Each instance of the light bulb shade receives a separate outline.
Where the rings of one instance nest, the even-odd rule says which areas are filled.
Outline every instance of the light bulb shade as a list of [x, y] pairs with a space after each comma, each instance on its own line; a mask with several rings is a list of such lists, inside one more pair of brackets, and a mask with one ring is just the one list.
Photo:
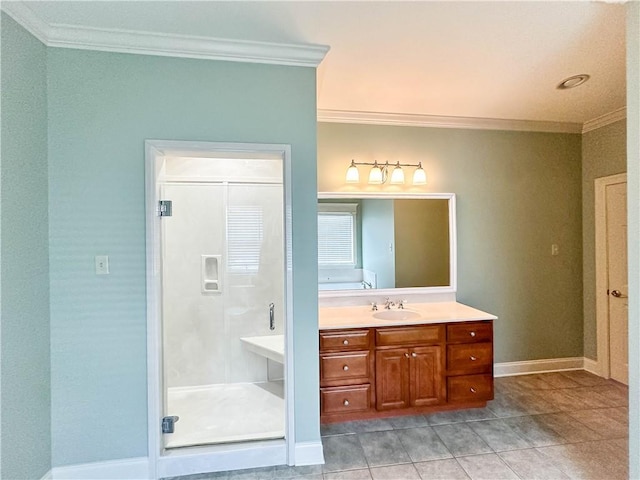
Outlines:
[[425, 185], [427, 182], [426, 173], [424, 169], [422, 167], [420, 163], [418, 167], [415, 171], [413, 175], [413, 184], [416, 185]]
[[382, 184], [383, 182], [383, 173], [381, 168], [376, 164], [372, 167], [372, 168], [369, 174], [368, 184]]
[[352, 161], [352, 162], [346, 173], [346, 183], [359, 183], [359, 173], [357, 168], [353, 160]]
[[393, 170], [391, 176], [390, 183], [393, 184], [404, 184], [405, 180], [404, 175], [404, 173], [402, 169], [398, 164]]

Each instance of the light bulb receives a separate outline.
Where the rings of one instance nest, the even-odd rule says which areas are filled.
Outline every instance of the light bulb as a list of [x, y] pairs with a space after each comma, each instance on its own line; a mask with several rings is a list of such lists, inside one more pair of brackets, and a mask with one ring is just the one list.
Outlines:
[[354, 161], [355, 160], [352, 160], [351, 164], [347, 171], [346, 176], [346, 183], [359, 183], [359, 173]]
[[415, 171], [413, 175], [413, 184], [416, 185], [425, 185], [427, 182], [426, 173], [422, 167], [421, 162], [420, 162], [417, 169]]
[[383, 174], [382, 169], [378, 166], [377, 162], [374, 162], [374, 165], [371, 170], [369, 174], [368, 184], [382, 184], [383, 182]]
[[390, 181], [391, 184], [404, 184], [405, 179], [404, 178], [404, 173], [398, 162], [397, 163], [394, 169], [393, 169]]

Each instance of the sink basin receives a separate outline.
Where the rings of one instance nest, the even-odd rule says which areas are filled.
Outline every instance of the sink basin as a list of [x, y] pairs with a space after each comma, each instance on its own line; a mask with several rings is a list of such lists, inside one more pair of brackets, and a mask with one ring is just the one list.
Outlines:
[[411, 320], [420, 318], [420, 314], [416, 312], [408, 310], [383, 310], [385, 311], [380, 311], [373, 314], [373, 318], [384, 320]]

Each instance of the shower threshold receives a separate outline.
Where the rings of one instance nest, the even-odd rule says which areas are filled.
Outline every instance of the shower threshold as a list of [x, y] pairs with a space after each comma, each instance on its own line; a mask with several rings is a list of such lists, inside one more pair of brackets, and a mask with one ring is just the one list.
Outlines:
[[284, 438], [285, 424], [284, 385], [282, 381], [274, 381], [259, 383], [244, 383], [168, 388], [167, 415], [178, 415], [180, 419], [175, 425], [175, 433], [165, 435], [165, 448], [170, 448]]

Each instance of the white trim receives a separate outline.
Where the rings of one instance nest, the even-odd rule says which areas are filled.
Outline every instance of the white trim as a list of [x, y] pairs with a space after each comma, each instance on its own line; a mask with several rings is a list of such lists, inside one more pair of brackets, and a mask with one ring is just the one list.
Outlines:
[[0, 8], [30, 33], [43, 43], [47, 45], [47, 34], [48, 24], [45, 22], [31, 10], [25, 2], [10, 1], [12, 2], [0, 2]]
[[52, 470], [50, 470], [39, 480], [53, 480], [53, 474]]
[[139, 458], [124, 459], [73, 465], [52, 468], [50, 479], [55, 480], [136, 480], [149, 479], [149, 461], [147, 457], [137, 457]]
[[524, 361], [497, 363], [494, 364], [494, 377], [499, 377], [530, 374], [583, 369], [584, 361], [584, 357], [568, 357], [564, 358], [547, 359]]
[[221, 445], [211, 448], [190, 448], [175, 455], [169, 454], [158, 458], [157, 478], [163, 478], [205, 473], [255, 468], [285, 464], [287, 456], [287, 446], [284, 440], [244, 443]]
[[597, 348], [597, 372], [605, 378], [610, 378], [608, 298], [607, 292], [608, 284], [608, 274], [606, 216], [606, 186], [627, 182], [627, 175], [624, 173], [595, 179], [594, 183], [595, 195], [595, 284]]
[[433, 115], [351, 111], [318, 109], [317, 116], [317, 122], [368, 124], [379, 125], [406, 126], [444, 128], [491, 130], [526, 131], [561, 133], [582, 133], [582, 123], [543, 121], [499, 119], [472, 117], [439, 116]]
[[430, 295], [432, 294], [455, 293], [457, 289], [457, 255], [456, 212], [456, 197], [454, 193], [432, 193], [428, 192], [422, 193], [390, 192], [318, 192], [318, 199], [414, 199], [445, 199], [449, 201], [449, 224], [450, 246], [450, 285], [442, 287], [404, 288], [359, 290], [319, 290], [319, 299], [335, 299], [341, 297], [373, 297], [396, 296], [420, 294]]
[[623, 107], [588, 121], [584, 122], [582, 130], [582, 134], [608, 125], [616, 122], [622, 120], [626, 119], [626, 107]]
[[590, 359], [585, 357], [584, 360], [584, 370], [588, 372], [599, 376], [603, 376], [600, 371], [598, 367], [598, 362], [595, 360]]
[[295, 444], [295, 454], [296, 460], [295, 465], [298, 466], [313, 465], [324, 464], [323, 446], [321, 441], [316, 442], [300, 442]]
[[[285, 224], [284, 248], [289, 249], [292, 229], [290, 216], [286, 213], [291, 210], [291, 145], [268, 144], [233, 143], [146, 140], [145, 145], [145, 168], [147, 304], [147, 361], [148, 383], [148, 445], [150, 478], [157, 478], [195, 473], [194, 469], [206, 468], [202, 472], [224, 465], [227, 469], [238, 468], [256, 461], [256, 466], [287, 464], [293, 465], [295, 461], [295, 434], [293, 348], [294, 327], [293, 322], [293, 289], [291, 265], [286, 265], [285, 294], [286, 311], [285, 342], [285, 361], [284, 370], [285, 380], [286, 440], [271, 442], [249, 442], [233, 445], [218, 445], [199, 448], [174, 449], [163, 453], [160, 428], [163, 401], [161, 343], [159, 319], [161, 300], [160, 257], [160, 219], [156, 214], [159, 189], [157, 182], [161, 167], [161, 159], [168, 155], [216, 157], [227, 153], [240, 154], [245, 153], [276, 156], [283, 161], [284, 212]], [[249, 455], [243, 463], [235, 459], [237, 455]], [[290, 252], [285, 250], [285, 259], [291, 258]]]
[[316, 67], [321, 63], [330, 48], [325, 45], [275, 43], [224, 39], [211, 37], [157, 33], [153, 32], [116, 29], [94, 28], [45, 22], [23, 2], [2, 2], [2, 9], [47, 46], [53, 47], [175, 57], [293, 66]]

